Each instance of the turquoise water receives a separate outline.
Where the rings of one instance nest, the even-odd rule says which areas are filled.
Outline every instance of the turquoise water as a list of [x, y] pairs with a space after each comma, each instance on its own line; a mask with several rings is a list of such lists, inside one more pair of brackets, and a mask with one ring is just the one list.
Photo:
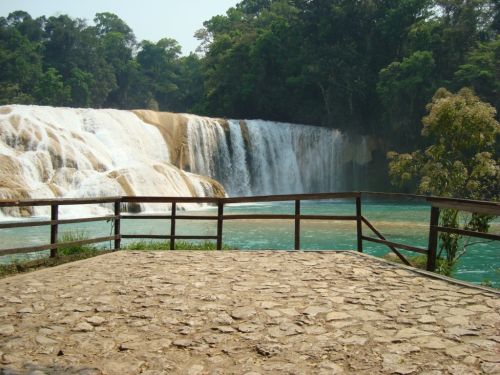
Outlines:
[[[363, 215], [390, 241], [426, 248], [428, 239], [428, 227], [430, 211], [428, 205], [415, 203], [363, 202]], [[255, 250], [274, 249], [289, 250], [294, 248], [294, 220], [229, 220], [224, 222], [223, 243], [233, 248]], [[356, 222], [340, 221], [301, 221], [301, 250], [356, 250]], [[488, 281], [500, 288], [500, 242], [494, 242], [473, 238], [470, 242], [480, 242], [468, 248], [455, 270], [454, 277], [477, 283]], [[33, 246], [47, 243], [50, 236], [49, 227], [32, 227], [34, 228], [0, 229], [1, 248], [21, 246]], [[122, 234], [169, 234], [170, 226], [169, 220], [122, 220]], [[350, 202], [302, 202], [301, 214], [355, 215], [355, 205]], [[294, 214], [294, 205], [290, 203], [271, 203], [273, 204], [230, 205], [225, 207], [225, 213], [242, 214], [258, 213], [281, 214]], [[178, 220], [177, 225], [177, 235], [216, 235], [216, 221], [190, 221]], [[60, 226], [60, 234], [66, 230], [83, 232], [92, 237], [108, 236], [112, 231], [111, 223], [85, 223]], [[390, 251], [383, 245], [364, 241], [364, 251], [372, 255], [381, 256]], [[190, 211], [189, 215], [216, 215], [216, 208], [207, 208], [202, 210]], [[0, 263], [12, 262], [20, 256], [0, 256]], [[497, 219], [492, 225], [491, 233], [500, 233], [500, 223]], [[367, 227], [363, 226], [364, 235], [374, 236]], [[46, 256], [46, 252], [30, 255], [30, 257]], [[110, 248], [112, 243], [101, 245]]]

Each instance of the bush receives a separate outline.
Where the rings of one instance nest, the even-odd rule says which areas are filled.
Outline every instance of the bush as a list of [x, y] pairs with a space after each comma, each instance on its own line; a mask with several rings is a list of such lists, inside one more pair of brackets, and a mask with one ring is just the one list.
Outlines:
[[[427, 264], [427, 255], [416, 255], [414, 256], [407, 256], [405, 257], [410, 263], [413, 267], [420, 269], [426, 270]], [[451, 276], [452, 270], [448, 266], [447, 260], [440, 258], [436, 258], [436, 273], [441, 274], [447, 276]], [[403, 263], [394, 253], [390, 252], [383, 256], [383, 258], [389, 261], [402, 264]]]
[[[62, 244], [61, 246], [58, 246], [58, 256], [65, 256], [72, 255], [94, 253], [99, 251], [96, 248], [90, 245], [80, 244], [70, 245], [72, 244], [66, 245]], [[88, 233], [84, 231], [67, 231], [62, 233], [60, 237], [58, 238], [58, 242], [62, 243], [71, 242], [81, 241], [89, 239]]]

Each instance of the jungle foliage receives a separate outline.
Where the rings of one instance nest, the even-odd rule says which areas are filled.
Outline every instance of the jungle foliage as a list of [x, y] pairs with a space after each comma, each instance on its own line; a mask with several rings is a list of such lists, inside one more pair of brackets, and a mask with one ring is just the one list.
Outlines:
[[80, 107], [147, 108], [235, 118], [260, 118], [335, 127], [349, 132], [381, 136], [397, 147], [408, 148], [419, 142], [420, 119], [425, 113], [425, 105], [439, 86], [453, 91], [470, 86], [479, 97], [497, 107], [500, 103], [500, 3], [494, 0], [244, 0], [223, 14], [205, 22], [196, 35], [200, 42], [199, 53], [181, 57], [181, 48], [175, 40], [166, 38], [156, 42], [138, 41], [129, 26], [113, 13], [97, 13], [92, 23], [63, 15], [33, 19], [27, 12], [17, 11], [0, 20], [0, 103], [31, 103]]

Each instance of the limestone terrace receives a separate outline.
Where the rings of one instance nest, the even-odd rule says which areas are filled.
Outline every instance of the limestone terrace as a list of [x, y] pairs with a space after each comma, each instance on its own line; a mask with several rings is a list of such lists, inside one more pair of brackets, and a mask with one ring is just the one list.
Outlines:
[[431, 278], [411, 270], [351, 252], [192, 252], [188, 251], [130, 252], [122, 251], [56, 267], [0, 280], [0, 366], [4, 374], [295, 374], [500, 374], [500, 298], [496, 292]]

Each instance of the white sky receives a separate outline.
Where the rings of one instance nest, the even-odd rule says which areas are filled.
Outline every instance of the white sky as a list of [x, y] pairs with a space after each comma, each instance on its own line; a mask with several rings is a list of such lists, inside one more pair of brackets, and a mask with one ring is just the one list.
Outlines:
[[194, 36], [195, 31], [201, 28], [204, 21], [208, 20], [213, 16], [225, 13], [227, 9], [237, 4], [240, 0], [143, 0], [139, 1], [121, 0], [0, 0], [0, 15], [5, 17], [14, 10], [23, 10], [27, 12], [34, 18], [44, 15], [48, 17], [60, 14], [67, 14], [73, 18], [84, 18], [91, 24], [96, 13], [103, 12], [110, 12], [115, 14], [125, 21], [134, 32], [138, 41], [146, 39], [155, 42], [164, 37], [168, 37], [176, 39], [182, 47], [183, 53], [188, 54], [196, 49], [199, 43]]

